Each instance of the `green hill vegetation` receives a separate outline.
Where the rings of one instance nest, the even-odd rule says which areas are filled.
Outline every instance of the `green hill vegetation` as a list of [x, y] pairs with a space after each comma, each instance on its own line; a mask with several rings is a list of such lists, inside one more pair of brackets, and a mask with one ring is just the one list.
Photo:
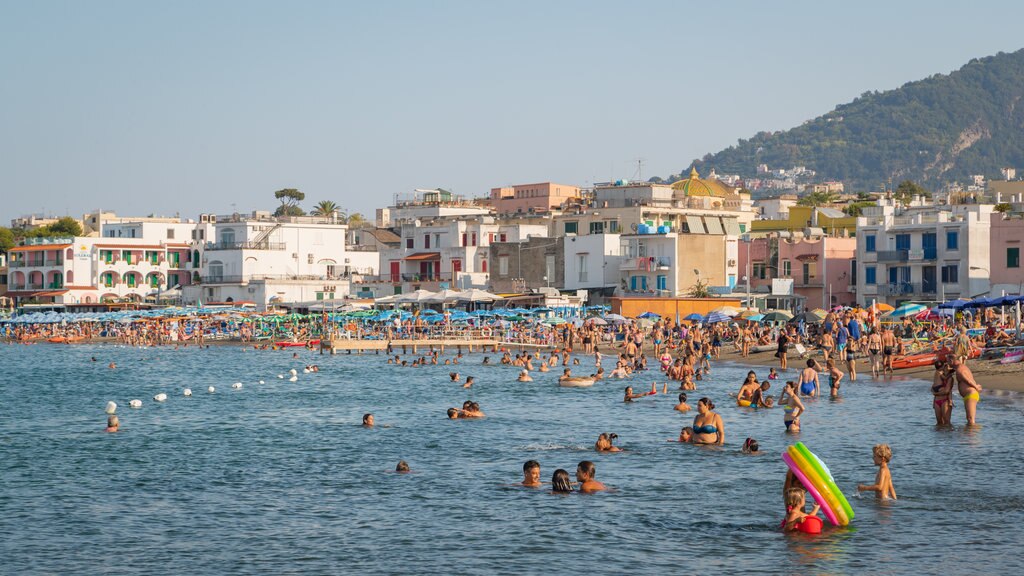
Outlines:
[[971, 174], [982, 174], [989, 178], [1000, 178], [1000, 167], [1024, 167], [1024, 50], [973, 60], [948, 76], [939, 74], [884, 92], [866, 92], [852, 102], [792, 129], [773, 133], [764, 132], [692, 163], [704, 175], [713, 167], [719, 173], [734, 173], [753, 178], [758, 164], [765, 164], [774, 169], [804, 166], [817, 172], [817, 180], [841, 180], [851, 190], [876, 190], [884, 184], [913, 180], [932, 190], [952, 181], [967, 182]]

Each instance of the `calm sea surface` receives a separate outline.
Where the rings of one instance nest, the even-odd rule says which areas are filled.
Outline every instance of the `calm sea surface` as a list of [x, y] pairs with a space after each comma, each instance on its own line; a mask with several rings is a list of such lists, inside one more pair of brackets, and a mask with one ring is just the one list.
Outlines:
[[[481, 366], [481, 354], [468, 355], [459, 370], [479, 382], [470, 391], [448, 381], [448, 365], [414, 369], [386, 365], [384, 355], [319, 356], [223, 347], [201, 350], [36, 345], [0, 347], [0, 573], [57, 574], [428, 573], [808, 573], [1021, 573], [1024, 536], [1024, 422], [1020, 398], [985, 395], [980, 407], [978, 431], [964, 431], [962, 407], [957, 402], [953, 430], [935, 430], [926, 382], [905, 380], [847, 383], [841, 401], [810, 400], [799, 438], [826, 461], [857, 512], [853, 525], [814, 537], [780, 534], [781, 486], [786, 469], [778, 454], [795, 438], [785, 435], [781, 410], [738, 409], [726, 394], [736, 390], [748, 368], [721, 363], [690, 397], [711, 396], [726, 425], [726, 446], [719, 449], [667, 443], [693, 418], [673, 412], [674, 393], [622, 404], [623, 382], [602, 382], [589, 389], [559, 389], [556, 370], [517, 384], [513, 367]], [[615, 489], [605, 494], [564, 496], [509, 486], [520, 480], [523, 461], [539, 459], [545, 482], [559, 466], [573, 472], [581, 459], [595, 460], [598, 479]], [[851, 496], [857, 483], [874, 481], [870, 447], [882, 441], [894, 447], [893, 474], [900, 501], [889, 505]], [[478, 421], [447, 421], [444, 411], [468, 399], [476, 400], [489, 417]], [[616, 431], [625, 453], [600, 455], [591, 451], [597, 435]], [[106, 401], [118, 402], [123, 431], [104, 434]], [[739, 448], [747, 435], [759, 439], [765, 456], [742, 456]], [[358, 426], [365, 412], [376, 414], [376, 430]], [[403, 476], [390, 471], [403, 458], [415, 472]], [[298, 382], [276, 378], [293, 367], [300, 371]], [[629, 381], [644, 390], [657, 372]], [[319, 363], [321, 373], [302, 375], [303, 364]], [[133, 397], [144, 401], [141, 410], [127, 408]], [[170, 396], [162, 405], [151, 400], [160, 391]]]

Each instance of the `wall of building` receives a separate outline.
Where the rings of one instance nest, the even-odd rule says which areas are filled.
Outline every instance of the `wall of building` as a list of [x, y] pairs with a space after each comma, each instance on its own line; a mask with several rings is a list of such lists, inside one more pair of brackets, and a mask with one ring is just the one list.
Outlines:
[[564, 240], [565, 283], [563, 287], [567, 290], [613, 288], [619, 285], [620, 267], [623, 259], [621, 251], [619, 234], [594, 234], [567, 238]]
[[612, 297], [612, 312], [629, 318], [633, 318], [645, 312], [651, 312], [658, 314], [664, 318], [681, 319], [690, 314], [695, 313], [705, 315], [715, 309], [725, 306], [740, 307], [741, 303], [740, 299], [730, 298], [674, 298]]
[[[997, 213], [991, 214], [989, 267], [990, 272], [991, 292], [992, 296], [999, 296], [1003, 294], [1024, 294], [1024, 226], [1024, 211], [1014, 211], [1005, 215]], [[1016, 249], [1016, 262], [1011, 261], [1012, 257], [1008, 253], [1010, 249]]]
[[578, 200], [580, 196], [580, 188], [575, 186], [548, 182], [541, 183], [520, 185], [491, 189], [490, 204], [498, 214], [538, 212], [547, 212], [562, 205], [571, 200]]

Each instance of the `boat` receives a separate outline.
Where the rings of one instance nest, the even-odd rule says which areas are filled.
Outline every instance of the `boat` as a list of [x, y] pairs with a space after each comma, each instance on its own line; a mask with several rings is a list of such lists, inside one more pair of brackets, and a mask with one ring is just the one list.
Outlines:
[[752, 353], [756, 353], [774, 351], [778, 349], [778, 344], [765, 344], [763, 345], [759, 345], [751, 346], [748, 350]]
[[1018, 363], [1024, 360], [1024, 350], [1014, 350], [1016, 351], [1007, 352], [1004, 357], [1000, 360], [1000, 364], [1007, 364]]
[[69, 336], [67, 337], [54, 337], [47, 339], [47, 342], [52, 343], [73, 343], [78, 342], [84, 340], [84, 336]]
[[594, 386], [595, 378], [583, 377], [571, 377], [569, 378], [559, 378], [559, 385], [562, 387], [575, 387], [577, 388]]
[[[943, 348], [938, 350], [917, 354], [907, 355], [893, 360], [892, 365], [892, 369], [903, 369], [918, 368], [932, 365], [937, 360], [946, 360], [952, 351], [948, 348]], [[968, 358], [978, 358], [981, 354], [981, 350], [976, 349], [972, 349]]]

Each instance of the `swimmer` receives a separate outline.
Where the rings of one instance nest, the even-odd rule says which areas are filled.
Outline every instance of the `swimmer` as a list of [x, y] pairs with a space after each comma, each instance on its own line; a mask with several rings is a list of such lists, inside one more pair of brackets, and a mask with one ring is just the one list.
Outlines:
[[693, 442], [693, 427], [688, 426], [681, 429], [678, 439], [674, 440], [669, 440], [670, 442], [691, 443]]
[[459, 411], [458, 409], [453, 407], [454, 408], [449, 408], [447, 411], [447, 417], [450, 419], [458, 419], [459, 417]]
[[117, 367], [115, 363], [113, 362], [111, 362], [108, 366], [109, 369], [116, 369]]
[[367, 428], [374, 427], [374, 417], [372, 413], [368, 413], [363, 415], [362, 420], [362, 426]]
[[674, 410], [684, 413], [689, 411], [692, 409], [691, 406], [686, 403], [687, 399], [687, 395], [684, 393], [680, 393], [678, 397], [679, 404], [674, 406]]
[[845, 374], [835, 366], [834, 360], [831, 359], [826, 362], [826, 368], [828, 375], [830, 391], [830, 397], [837, 399], [841, 381]]
[[522, 382], [531, 382], [534, 380], [530, 377], [528, 369], [523, 369], [518, 376], [517, 381]]
[[106, 432], [111, 433], [119, 431], [119, 419], [116, 415], [112, 414], [108, 416], [107, 423]]
[[527, 487], [537, 487], [541, 486], [540, 478], [541, 472], [541, 465], [535, 460], [530, 460], [523, 464], [523, 472], [524, 478], [522, 482], [522, 486]]
[[762, 453], [759, 449], [759, 444], [755, 439], [747, 437], [744, 443], [742, 449], [742, 453], [747, 454], [757, 455]]
[[613, 445], [613, 440], [619, 437], [614, 433], [601, 433], [595, 445], [596, 452], [622, 452], [621, 448], [617, 447]]
[[463, 386], [463, 388], [471, 388], [475, 381], [474, 377], [470, 376], [468, 376]]
[[538, 370], [543, 373], [543, 372], [547, 372], [549, 371], [548, 364], [545, 362], [541, 362]]
[[97, 359], [94, 355], [92, 358], [91, 356], [91, 361], [93, 362], [97, 362]]
[[721, 416], [713, 411], [715, 405], [709, 398], [705, 397], [699, 400], [697, 404], [698, 415], [694, 419], [693, 427], [695, 435], [694, 442], [701, 444], [724, 444], [724, 425]]
[[875, 491], [878, 499], [889, 499], [896, 500], [897, 498], [888, 464], [891, 460], [892, 456], [892, 450], [888, 444], [879, 444], [874, 446], [873, 451], [873, 459], [874, 465], [880, 467], [876, 477], [875, 484], [871, 485], [859, 484], [857, 488], [858, 492], [867, 491]]
[[799, 418], [805, 410], [805, 408], [796, 391], [796, 384], [792, 381], [787, 381], [786, 386], [779, 400], [780, 405], [784, 402], [783, 406], [784, 410], [784, 422], [787, 432], [800, 432], [800, 423]]
[[411, 472], [410, 468], [406, 461], [400, 460], [396, 466], [395, 472], [400, 473], [407, 473]]
[[485, 356], [483, 359], [482, 364], [485, 365], [490, 365], [491, 363], [490, 358], [489, 356]]
[[806, 502], [805, 494], [803, 488], [791, 488], [786, 494], [785, 502], [786, 501], [787, 512], [782, 526], [784, 531], [798, 531], [805, 518], [816, 515], [821, 506], [816, 503], [808, 514], [804, 509]]
[[770, 396], [766, 396], [765, 393], [769, 390], [771, 385], [767, 379], [766, 381], [762, 382], [760, 386], [753, 391], [750, 398], [750, 407], [759, 407], [770, 408], [773, 404], [773, 400]]
[[806, 368], [801, 371], [797, 385], [797, 389], [800, 394], [812, 397], [818, 396], [820, 390], [820, 386], [818, 374], [816, 370], [817, 362], [813, 359], [808, 359], [806, 363]]
[[552, 478], [552, 491], [555, 493], [569, 493], [573, 492], [573, 486], [568, 472], [563, 469], [558, 469], [554, 471]]
[[449, 375], [452, 382], [459, 382], [460, 380], [460, 374], [457, 372], [450, 372]]
[[778, 379], [778, 374], [773, 366], [772, 368], [771, 366], [767, 379], [770, 380], [774, 380]]
[[649, 395], [649, 393], [634, 394], [632, 386], [627, 386], [624, 391], [624, 397], [623, 402], [631, 402], [635, 399], [641, 398]]
[[606, 486], [595, 480], [596, 467], [592, 461], [581, 461], [578, 465], [576, 473], [577, 480], [580, 484], [580, 491], [583, 493], [591, 493], [606, 490]]

